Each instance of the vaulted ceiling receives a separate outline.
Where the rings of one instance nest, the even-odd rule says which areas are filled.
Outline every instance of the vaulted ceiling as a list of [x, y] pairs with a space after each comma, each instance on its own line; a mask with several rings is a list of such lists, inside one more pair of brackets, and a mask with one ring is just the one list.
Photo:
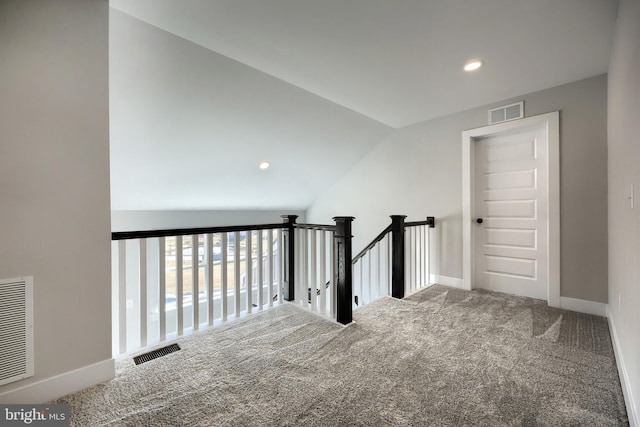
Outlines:
[[[618, 0], [427, 0], [417, 1], [359, 0], [111, 0], [110, 49], [112, 209], [254, 209], [277, 208], [304, 209], [395, 128], [607, 72]], [[461, 68], [471, 58], [482, 58], [485, 66], [473, 73], [465, 73]], [[265, 160], [273, 165], [268, 170], [258, 170], [258, 162]]]

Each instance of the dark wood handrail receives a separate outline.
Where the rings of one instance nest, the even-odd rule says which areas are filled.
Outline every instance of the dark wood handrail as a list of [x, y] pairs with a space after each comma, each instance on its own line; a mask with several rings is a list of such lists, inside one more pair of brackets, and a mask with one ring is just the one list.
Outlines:
[[405, 222], [404, 224], [405, 228], [408, 227], [420, 226], [427, 225], [431, 228], [435, 228], [435, 218], [433, 217], [427, 217], [427, 220], [423, 221]]
[[295, 223], [293, 228], [306, 229], [316, 230], [331, 231], [335, 231], [337, 226], [333, 225], [313, 224]]
[[[363, 249], [354, 257], [352, 262], [355, 264], [362, 257], [380, 241], [385, 237], [385, 235], [391, 231], [391, 225], [389, 225]], [[404, 225], [405, 228], [410, 227], [421, 226], [426, 225], [432, 228], [435, 227], [435, 217], [427, 217], [427, 220], [423, 221], [405, 222]]]
[[112, 232], [111, 236], [112, 240], [121, 240], [160, 237], [206, 234], [213, 233], [231, 232], [252, 231], [257, 230], [280, 229], [288, 227], [287, 223], [276, 223], [274, 224], [242, 225], [193, 228], [167, 229], [155, 230], [116, 232]]
[[380, 241], [391, 231], [391, 225], [389, 225], [362, 250], [354, 257], [353, 258], [352, 263], [354, 263], [359, 259], [362, 257]]
[[418, 226], [429, 225], [429, 222], [427, 221], [415, 221], [411, 222], [405, 222], [404, 225], [405, 228], [410, 227], [414, 227]]

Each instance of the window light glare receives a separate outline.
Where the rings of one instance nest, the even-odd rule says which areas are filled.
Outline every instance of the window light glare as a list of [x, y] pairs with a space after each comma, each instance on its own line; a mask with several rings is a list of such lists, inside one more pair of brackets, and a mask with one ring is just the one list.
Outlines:
[[260, 163], [259, 166], [260, 169], [265, 170], [269, 168], [271, 163], [264, 161]]
[[465, 64], [464, 69], [465, 71], [469, 72], [477, 70], [483, 65], [483, 61], [478, 59], [473, 60], [469, 61]]

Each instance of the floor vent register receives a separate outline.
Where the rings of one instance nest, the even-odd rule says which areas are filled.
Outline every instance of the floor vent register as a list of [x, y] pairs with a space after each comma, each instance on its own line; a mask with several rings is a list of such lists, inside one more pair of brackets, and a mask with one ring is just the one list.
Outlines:
[[166, 355], [180, 350], [179, 344], [173, 344], [168, 346], [160, 348], [144, 354], [134, 357], [133, 359], [136, 365], [138, 365], [155, 359]]

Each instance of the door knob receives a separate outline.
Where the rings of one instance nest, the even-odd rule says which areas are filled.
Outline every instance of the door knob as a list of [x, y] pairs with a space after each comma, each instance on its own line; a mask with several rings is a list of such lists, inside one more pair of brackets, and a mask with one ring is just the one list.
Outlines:
[[477, 218], [476, 221], [478, 224], [482, 224], [483, 223], [483, 219], [481, 218]]

